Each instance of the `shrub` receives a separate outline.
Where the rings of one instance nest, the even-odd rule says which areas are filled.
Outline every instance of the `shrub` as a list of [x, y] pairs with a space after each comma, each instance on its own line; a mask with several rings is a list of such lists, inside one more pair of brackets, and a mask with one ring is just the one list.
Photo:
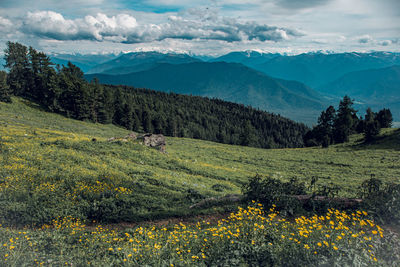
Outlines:
[[400, 224], [400, 184], [388, 183], [384, 183], [380, 180], [373, 177], [363, 182], [360, 187], [359, 192], [360, 196], [363, 200], [363, 208], [371, 213], [380, 220], [389, 223]]
[[305, 184], [301, 182], [296, 178], [292, 178], [289, 182], [284, 182], [280, 180], [269, 177], [263, 178], [257, 175], [252, 178], [250, 178], [248, 183], [244, 184], [242, 191], [244, 195], [244, 201], [248, 202], [254, 200], [262, 204], [267, 207], [271, 207], [274, 203], [282, 213], [292, 215], [302, 212], [302, 204], [296, 199], [292, 197], [295, 195], [302, 195], [306, 194], [306, 188]]

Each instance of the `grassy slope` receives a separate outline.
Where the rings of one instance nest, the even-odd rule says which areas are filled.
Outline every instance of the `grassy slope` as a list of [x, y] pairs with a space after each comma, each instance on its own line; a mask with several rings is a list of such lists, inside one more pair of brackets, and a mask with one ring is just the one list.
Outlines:
[[[312, 176], [318, 177], [321, 184], [333, 183], [344, 186], [349, 194], [353, 193], [361, 182], [373, 175], [386, 181], [399, 181], [400, 173], [400, 131], [395, 129], [384, 130], [382, 139], [371, 145], [361, 145], [361, 136], [354, 136], [350, 144], [332, 146], [328, 149], [315, 148], [293, 149], [277, 149], [269, 150], [227, 145], [198, 140], [179, 138], [167, 138], [167, 155], [134, 142], [124, 143], [110, 143], [105, 140], [113, 136], [123, 136], [127, 134], [126, 130], [110, 125], [102, 125], [71, 120], [58, 115], [41, 111], [32, 103], [19, 99], [15, 99], [13, 104], [0, 103], [0, 133], [3, 153], [0, 154], [0, 176], [5, 182], [0, 185], [3, 191], [5, 187], [18, 189], [23, 183], [26, 189], [28, 179], [34, 190], [57, 194], [64, 191], [66, 197], [71, 199], [85, 191], [101, 191], [105, 188], [118, 191], [122, 195], [135, 195], [135, 201], [140, 204], [132, 208], [131, 213], [137, 213], [137, 218], [151, 218], [155, 216], [178, 215], [192, 203], [186, 199], [188, 189], [194, 189], [204, 196], [216, 196], [231, 193], [240, 193], [240, 185], [256, 173], [286, 179], [296, 177], [309, 181]], [[91, 138], [96, 138], [98, 142], [92, 142]]]

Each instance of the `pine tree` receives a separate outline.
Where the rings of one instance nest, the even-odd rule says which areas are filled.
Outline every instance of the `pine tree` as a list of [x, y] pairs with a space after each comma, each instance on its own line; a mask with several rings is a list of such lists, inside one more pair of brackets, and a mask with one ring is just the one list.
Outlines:
[[10, 103], [12, 102], [11, 98], [11, 94], [10, 89], [7, 83], [7, 73], [4, 71], [0, 71], [0, 101], [3, 102]]
[[377, 115], [377, 120], [382, 128], [388, 128], [392, 127], [393, 118], [390, 109], [385, 109], [380, 110]]
[[322, 112], [318, 120], [318, 124], [316, 128], [317, 136], [318, 141], [321, 143], [323, 147], [327, 147], [331, 144], [333, 143], [333, 135], [334, 125], [336, 117], [336, 112], [333, 106], [329, 106], [326, 110]]
[[335, 143], [340, 143], [347, 142], [352, 131], [354, 124], [354, 119], [353, 119], [356, 114], [356, 110], [353, 109], [353, 101], [347, 96], [345, 96], [340, 102], [339, 107], [336, 118], [334, 123], [334, 127], [333, 136]]
[[122, 125], [123, 112], [124, 104], [124, 100], [122, 92], [123, 91], [119, 88], [118, 87], [114, 94], [114, 114], [112, 120], [112, 122], [113, 124]]
[[143, 130], [148, 133], [152, 133], [153, 131], [152, 124], [152, 120], [151, 115], [149, 109], [145, 108], [142, 114], [143, 118], [142, 119]]
[[137, 131], [135, 132], [141, 131], [141, 123], [139, 119], [139, 116], [138, 116], [136, 111], [134, 111], [132, 115], [133, 119], [133, 129], [131, 130]]
[[103, 88], [103, 92], [104, 93], [100, 94], [100, 99], [98, 105], [98, 120], [99, 122], [104, 124], [108, 124], [112, 123], [112, 119], [114, 115], [114, 107], [112, 90], [109, 88]]
[[376, 118], [376, 114], [373, 112], [372, 112], [371, 108], [368, 108], [366, 112], [364, 125], [365, 125], [364, 131], [365, 139], [366, 141], [370, 141], [374, 139], [379, 133], [381, 128], [379, 123], [377, 119]]
[[240, 145], [247, 146], [254, 145], [255, 141], [255, 130], [250, 121], [248, 119], [245, 123], [244, 127], [239, 137], [240, 143]]
[[134, 121], [133, 118], [133, 111], [131, 103], [130, 104], [129, 101], [126, 103], [125, 103], [123, 108], [121, 121], [121, 125], [125, 127], [125, 128], [129, 130], [133, 130]]
[[4, 58], [6, 62], [5, 67], [9, 69], [8, 79], [7, 79], [9, 87], [13, 94], [20, 96], [26, 96], [26, 92], [29, 85], [27, 81], [27, 77], [29, 77], [29, 68], [28, 51], [27, 47], [19, 43], [7, 42], [7, 47], [4, 52], [5, 52]]

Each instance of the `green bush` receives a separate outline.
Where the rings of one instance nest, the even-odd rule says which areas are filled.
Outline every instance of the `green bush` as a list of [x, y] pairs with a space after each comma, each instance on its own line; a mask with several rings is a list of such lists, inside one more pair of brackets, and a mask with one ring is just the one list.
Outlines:
[[244, 201], [249, 202], [254, 200], [262, 204], [267, 207], [270, 207], [275, 204], [279, 210], [284, 214], [292, 215], [300, 213], [303, 209], [301, 203], [296, 199], [292, 197], [295, 195], [302, 195], [306, 194], [306, 185], [295, 178], [290, 179], [290, 181], [286, 182], [269, 177], [263, 178], [257, 175], [252, 178], [250, 178], [248, 183], [244, 184], [242, 191], [244, 195]]
[[367, 210], [372, 214], [378, 219], [384, 222], [389, 223], [400, 225], [400, 184], [388, 183], [384, 183], [380, 180], [372, 177], [361, 184], [360, 189], [360, 196], [363, 200], [363, 209]]

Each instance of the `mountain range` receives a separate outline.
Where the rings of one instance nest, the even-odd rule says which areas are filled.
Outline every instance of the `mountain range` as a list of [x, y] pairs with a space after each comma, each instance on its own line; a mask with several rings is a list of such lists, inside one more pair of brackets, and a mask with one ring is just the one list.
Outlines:
[[295, 80], [304, 83], [313, 88], [317, 88], [327, 83], [332, 82], [347, 73], [355, 71], [388, 67], [394, 65], [400, 65], [400, 53], [379, 52], [367, 53], [341, 53], [337, 54], [309, 53], [291, 56], [276, 54], [263, 54], [256, 52], [233, 52], [212, 60], [214, 61], [237, 62], [248, 66], [274, 77], [290, 80]]
[[160, 64], [166, 63], [171, 64], [181, 64], [193, 62], [200, 62], [201, 60], [197, 59], [185, 54], [179, 54], [169, 53], [165, 54], [156, 52], [142, 52], [138, 53], [127, 53], [120, 56], [116, 58], [106, 62], [98, 65], [92, 68], [86, 72], [87, 74], [100, 73], [104, 73], [116, 75], [120, 74], [124, 74], [141, 71], [147, 70], [152, 68]]
[[339, 98], [347, 94], [357, 100], [358, 109], [364, 111], [367, 107], [371, 107], [374, 111], [383, 107], [390, 108], [395, 118], [400, 118], [400, 65], [395, 65], [390, 67], [375, 69], [371, 69], [347, 73], [334, 81], [326, 84], [318, 88], [318, 91], [324, 94]]
[[117, 57], [119, 55], [109, 54], [90, 54], [86, 55], [80, 54], [52, 54], [54, 55], [50, 55], [50, 58], [53, 63], [61, 65], [67, 65], [68, 61], [79, 67], [83, 72], [87, 72], [88, 71], [92, 68], [98, 65], [111, 60]]

